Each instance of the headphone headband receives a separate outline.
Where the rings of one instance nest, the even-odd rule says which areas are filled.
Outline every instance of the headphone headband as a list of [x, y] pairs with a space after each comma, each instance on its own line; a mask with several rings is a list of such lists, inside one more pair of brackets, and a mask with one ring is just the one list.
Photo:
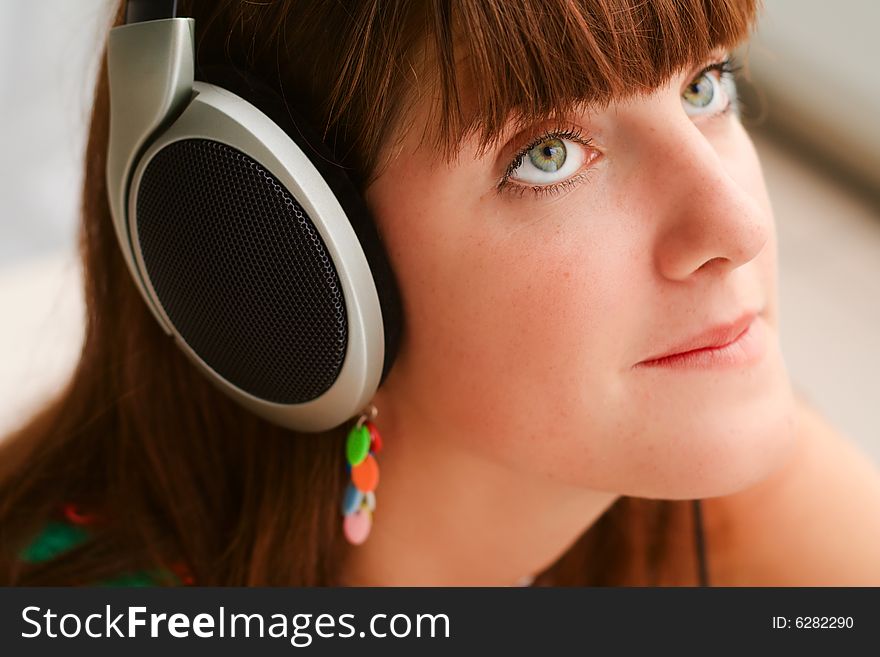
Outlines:
[[176, 16], [177, 0], [127, 0], [126, 5], [126, 10], [125, 23], [129, 24], [169, 18], [173, 18]]

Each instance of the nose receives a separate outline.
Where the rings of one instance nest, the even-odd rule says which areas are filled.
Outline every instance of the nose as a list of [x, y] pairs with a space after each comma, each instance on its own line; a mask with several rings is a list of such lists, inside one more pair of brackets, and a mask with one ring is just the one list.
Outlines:
[[654, 197], [658, 200], [655, 208], [660, 227], [654, 253], [657, 270], [667, 279], [679, 281], [684, 280], [698, 272], [724, 274], [750, 261], [760, 253], [770, 236], [772, 219], [748, 187], [754, 176], [746, 175], [745, 169], [759, 166], [751, 148], [736, 140], [748, 140], [745, 134], [716, 136], [713, 143], [688, 117], [679, 117], [665, 134], [663, 159], [668, 165]]

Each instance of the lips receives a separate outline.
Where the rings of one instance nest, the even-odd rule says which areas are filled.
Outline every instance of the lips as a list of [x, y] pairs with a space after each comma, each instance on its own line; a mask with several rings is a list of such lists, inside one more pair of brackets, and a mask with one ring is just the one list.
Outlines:
[[675, 355], [681, 354], [702, 349], [710, 349], [724, 346], [733, 342], [748, 329], [758, 313], [754, 311], [747, 311], [736, 320], [728, 323], [714, 325], [694, 336], [677, 344], [662, 352], [652, 356], [637, 364], [641, 364]]

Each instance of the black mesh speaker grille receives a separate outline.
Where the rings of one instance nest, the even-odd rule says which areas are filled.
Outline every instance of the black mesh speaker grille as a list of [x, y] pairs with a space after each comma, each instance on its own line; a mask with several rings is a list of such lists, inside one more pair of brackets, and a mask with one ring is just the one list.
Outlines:
[[234, 385], [260, 399], [278, 403], [302, 403], [318, 397], [334, 383], [342, 367], [347, 348], [347, 322], [344, 299], [338, 276], [322, 238], [304, 210], [274, 176], [245, 154], [225, 144], [205, 139], [190, 139], [172, 143], [159, 151], [145, 168], [136, 198], [136, 221], [140, 246], [149, 278], [163, 308], [185, 341], [211, 368]]

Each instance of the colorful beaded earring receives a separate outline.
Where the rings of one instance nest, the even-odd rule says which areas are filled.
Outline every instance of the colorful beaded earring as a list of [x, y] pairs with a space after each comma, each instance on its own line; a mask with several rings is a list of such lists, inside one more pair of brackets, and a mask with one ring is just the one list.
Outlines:
[[382, 439], [373, 421], [379, 412], [371, 403], [358, 419], [355, 425], [349, 432], [346, 443], [346, 469], [352, 479], [347, 485], [342, 501], [343, 529], [346, 538], [351, 544], [358, 545], [364, 542], [370, 533], [373, 513], [376, 505], [375, 491], [379, 478], [379, 468], [375, 457], [382, 449]]

